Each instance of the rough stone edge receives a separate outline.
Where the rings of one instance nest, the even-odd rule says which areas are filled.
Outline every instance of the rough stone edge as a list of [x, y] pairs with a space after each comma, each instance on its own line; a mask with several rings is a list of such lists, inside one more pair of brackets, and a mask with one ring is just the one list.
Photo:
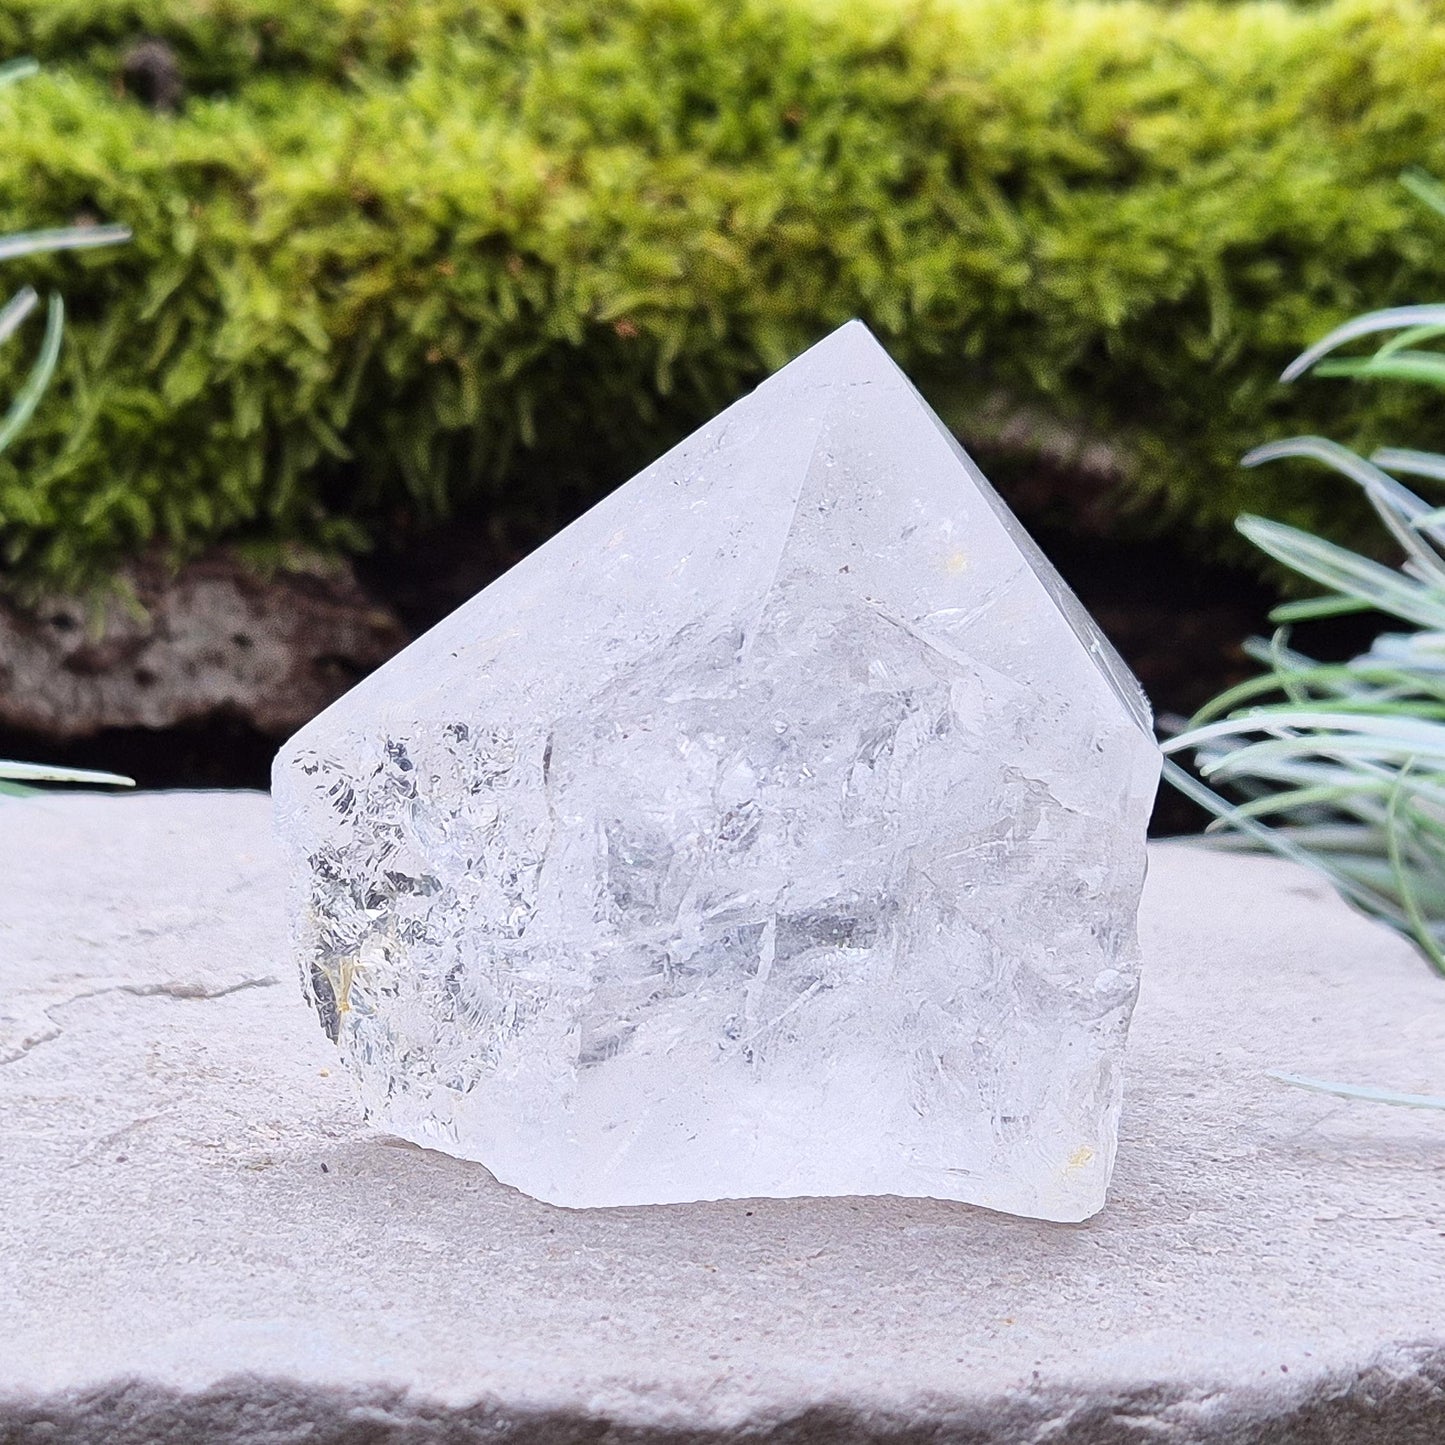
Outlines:
[[293, 555], [284, 564], [262, 570], [234, 549], [219, 549], [174, 569], [155, 551], [124, 565], [103, 594], [20, 599], [0, 589], [0, 729], [40, 743], [73, 743], [116, 729], [170, 729], [236, 719], [276, 740], [290, 733], [407, 644], [410, 634], [390, 607], [369, 594], [346, 562]]
[[400, 1387], [332, 1388], [267, 1376], [239, 1375], [190, 1393], [135, 1378], [45, 1395], [0, 1397], [0, 1441], [5, 1445], [276, 1445], [433, 1445], [720, 1445], [727, 1441], [766, 1442], [771, 1445], [1030, 1445], [1106, 1445], [1165, 1440], [1177, 1445], [1432, 1445], [1445, 1439], [1445, 1345], [1403, 1344], [1382, 1351], [1367, 1365], [1273, 1388], [1177, 1385], [1052, 1388], [958, 1404], [933, 1400], [910, 1412], [831, 1402], [794, 1411], [776, 1410], [729, 1425], [640, 1420], [582, 1410], [514, 1408], [491, 1398], [463, 1407], [430, 1401]]

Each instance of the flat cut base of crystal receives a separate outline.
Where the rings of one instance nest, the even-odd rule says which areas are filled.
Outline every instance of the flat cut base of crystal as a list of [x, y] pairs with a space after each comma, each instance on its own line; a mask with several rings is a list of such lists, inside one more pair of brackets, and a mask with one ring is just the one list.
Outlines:
[[546, 1201], [578, 1207], [762, 1196], [892, 1194], [955, 1199], [1047, 1219], [1083, 1219], [1102, 1205], [1115, 1151], [1120, 1057], [1138, 980], [1134, 925], [1159, 758], [1137, 683], [983, 478], [867, 331], [855, 323], [828, 338], [634, 479], [340, 700], [285, 747], [273, 774], [279, 829], [291, 859], [294, 930], [307, 992], [356, 1076], [370, 1116], [404, 1138], [482, 1162], [500, 1179]]

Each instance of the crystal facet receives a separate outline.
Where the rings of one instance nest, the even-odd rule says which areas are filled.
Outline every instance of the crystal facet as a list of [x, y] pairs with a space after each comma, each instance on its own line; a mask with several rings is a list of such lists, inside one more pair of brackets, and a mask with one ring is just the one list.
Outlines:
[[370, 1116], [403, 1137], [485, 1163], [497, 1177], [554, 1204], [593, 1206], [773, 1195], [900, 1194], [956, 1199], [1043, 1218], [1082, 1219], [1101, 1207], [1115, 1149], [1120, 1056], [1138, 979], [1135, 919], [1159, 760], [1139, 686], [967, 456], [865, 328], [853, 322], [819, 344], [613, 494], [332, 706], [286, 745], [274, 770], [278, 826], [292, 864], [294, 928], [306, 992], [355, 1073]]

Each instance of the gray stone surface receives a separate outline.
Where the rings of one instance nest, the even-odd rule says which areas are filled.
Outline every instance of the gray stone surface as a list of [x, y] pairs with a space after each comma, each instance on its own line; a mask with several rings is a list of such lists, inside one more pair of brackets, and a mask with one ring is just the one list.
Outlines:
[[1155, 847], [1141, 924], [1146, 974], [1130, 1043], [1120, 1154], [1110, 1205], [1087, 1225], [1046, 1225], [954, 1204], [888, 1199], [777, 1200], [568, 1213], [498, 1186], [483, 1169], [367, 1131], [285, 960], [278, 873], [263, 796], [217, 794], [33, 800], [0, 808], [0, 1429], [1, 1442], [627, 1441], [737, 1433], [768, 1440], [1436, 1442], [1445, 1438], [1445, 1116], [1334, 1100], [1271, 1083], [1267, 1068], [1445, 1093], [1445, 989], [1404, 944], [1347, 911], [1312, 877], [1275, 861], [1221, 857], [1184, 844]]

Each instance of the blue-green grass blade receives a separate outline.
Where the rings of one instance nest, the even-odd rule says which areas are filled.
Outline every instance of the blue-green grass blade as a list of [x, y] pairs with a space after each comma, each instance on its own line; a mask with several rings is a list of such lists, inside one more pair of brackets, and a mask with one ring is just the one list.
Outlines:
[[1347, 875], [1332, 865], [1327, 855], [1317, 854], [1300, 847], [1283, 831], [1270, 828], [1251, 818], [1240, 816], [1238, 809], [1166, 757], [1164, 764], [1164, 775], [1175, 788], [1221, 821], [1248, 835], [1255, 843], [1327, 877], [1342, 894], [1362, 906], [1370, 907], [1371, 895], [1360, 887]]
[[1419, 749], [1422, 755], [1445, 757], [1445, 726], [1407, 716], [1382, 718], [1366, 715], [1357, 717], [1319, 707], [1305, 709], [1287, 703], [1276, 707], [1262, 706], [1234, 717], [1219, 720], [1166, 741], [1163, 746], [1168, 753], [1195, 746], [1204, 741], [1243, 732], [1286, 730], [1297, 734], [1317, 731], [1324, 737], [1334, 738], [1342, 734], [1355, 733], [1384, 743]]
[[1367, 492], [1390, 498], [1403, 516], [1412, 516], [1429, 509], [1426, 503], [1380, 467], [1350, 449], [1328, 439], [1314, 436], [1301, 436], [1282, 440], [1251, 449], [1241, 460], [1241, 465], [1251, 467], [1281, 459], [1309, 459], [1319, 461], [1361, 486]]
[[[1407, 937], [1413, 937], [1413, 931], [1397, 890], [1397, 882], [1388, 860], [1377, 856], [1372, 858], [1356, 853], [1340, 853], [1330, 854], [1337, 869], [1354, 880], [1357, 887], [1368, 892], [1375, 901], [1370, 905], [1370, 912]], [[1415, 881], [1414, 892], [1420, 906], [1438, 919], [1445, 908], [1445, 894], [1426, 877], [1422, 876]], [[1439, 925], [1432, 925], [1432, 932], [1439, 934]]]
[[1403, 172], [1400, 177], [1401, 184], [1417, 199], [1441, 216], [1445, 218], [1445, 187], [1426, 171], [1412, 167]]
[[[1297, 778], [1276, 775], [1263, 764], [1246, 775], [1228, 768], [1204, 773], [1212, 786], [1224, 780], [1248, 796], [1238, 805], [1245, 816], [1262, 818], [1284, 812], [1283, 825], [1322, 825], [1338, 822], [1369, 829], [1384, 828], [1388, 816], [1390, 783], [1359, 772], [1349, 777], [1337, 775], [1312, 778], [1307, 773]], [[1440, 790], [1436, 786], [1432, 800], [1438, 807]]]
[[1436, 590], [1445, 589], [1445, 562], [1437, 548], [1441, 540], [1434, 525], [1420, 521], [1430, 510], [1422, 500], [1409, 493], [1411, 504], [1407, 510], [1395, 498], [1371, 489], [1366, 492], [1368, 501], [1406, 555], [1403, 570]]
[[1368, 802], [1388, 797], [1389, 787], [1373, 779], [1363, 778], [1352, 784], [1334, 783], [1274, 792], [1238, 805], [1240, 814], [1245, 817], [1262, 818], [1279, 813], [1300, 812], [1317, 807], [1326, 807], [1355, 812], [1364, 821], [1383, 821], [1387, 812], [1387, 806], [1369, 807]]
[[1401, 619], [1435, 631], [1445, 630], [1445, 593], [1434, 593], [1420, 582], [1302, 530], [1284, 524], [1246, 515], [1235, 523], [1240, 533], [1269, 555], [1318, 583]]
[[[1340, 763], [1388, 767], [1401, 765], [1419, 746], [1410, 740], [1391, 740], [1338, 729], [1327, 734], [1288, 734], [1245, 743], [1217, 761], [1208, 758], [1200, 765], [1201, 774], [1212, 779], [1224, 779], [1259, 772], [1278, 761], [1304, 757]], [[1431, 749], [1421, 749], [1426, 757], [1445, 765], [1445, 745]]]
[[0, 64], [0, 88], [37, 74], [40, 68], [38, 62], [32, 58], [24, 57]]
[[1406, 857], [1406, 847], [1409, 841], [1403, 813], [1403, 804], [1408, 795], [1405, 789], [1413, 761], [1407, 760], [1399, 770], [1384, 830], [1387, 857], [1395, 878], [1397, 894], [1406, 914], [1410, 932], [1437, 972], [1445, 976], [1445, 956], [1428, 923], [1413, 883], [1415, 871]]
[[1292, 652], [1288, 645], [1289, 632], [1283, 628], [1277, 628], [1268, 641], [1268, 662], [1275, 680], [1288, 703], [1298, 706], [1308, 706], [1311, 700], [1308, 689], [1302, 680], [1304, 674], [1294, 665]]
[[12, 783], [60, 782], [69, 783], [102, 784], [109, 786], [134, 787], [133, 780], [118, 774], [101, 771], [60, 767], [44, 764], [31, 764], [0, 759], [0, 779]]
[[[1297, 622], [1361, 613], [1373, 610], [1371, 605], [1357, 598], [1338, 596], [1328, 596], [1308, 599], [1301, 599], [1279, 605], [1269, 613], [1269, 620], [1274, 623], [1288, 625]], [[1440, 510], [1445, 517], [1445, 509]]]
[[1445, 387], [1445, 357], [1430, 351], [1408, 351], [1389, 355], [1379, 354], [1366, 358], [1338, 359], [1321, 362], [1315, 369], [1321, 377], [1348, 377], [1378, 380], [1396, 380]]
[[1311, 346], [1291, 363], [1280, 376], [1282, 381], [1294, 381], [1329, 353], [1350, 342], [1368, 336], [1410, 327], [1445, 325], [1445, 304], [1423, 304], [1382, 309], [1353, 319], [1336, 328]]
[[1445, 722], [1445, 703], [1426, 702], [1418, 698], [1397, 699], [1381, 695], [1349, 692], [1339, 696], [1302, 696], [1298, 699], [1276, 704], [1263, 703], [1250, 710], [1250, 716], [1269, 719], [1271, 728], [1283, 725], [1303, 728], [1317, 726], [1316, 722], [1295, 724], [1291, 722], [1292, 715], [1306, 709], [1315, 718], [1332, 712], [1339, 720], [1366, 717], [1395, 718]]
[[1299, 670], [1317, 666], [1313, 658], [1287, 646], [1285, 630], [1281, 629], [1267, 639], [1255, 637], [1246, 640], [1242, 647], [1248, 656], [1266, 666], [1274, 667], [1276, 658], [1283, 658], [1290, 667]]
[[[1291, 679], [1307, 692], [1326, 693], [1339, 697], [1370, 695], [1388, 687], [1415, 690], [1420, 687], [1420, 679], [1397, 666], [1382, 662], [1373, 668], [1350, 663], [1334, 664], [1312, 664], [1291, 669]], [[1193, 729], [1229, 713], [1240, 705], [1282, 691], [1281, 677], [1272, 671], [1265, 675], [1242, 682], [1220, 694], [1202, 707], [1187, 724]], [[1437, 698], [1445, 704], [1445, 678], [1439, 690], [1426, 690], [1425, 695]]]
[[1400, 351], [1415, 349], [1427, 342], [1437, 340], [1445, 335], [1445, 325], [1412, 327], [1391, 338], [1380, 346], [1374, 354], [1377, 358], [1393, 355]]
[[89, 226], [42, 230], [0, 237], [0, 261], [36, 254], [67, 250], [89, 249], [122, 243], [130, 239], [131, 233], [127, 227], [120, 225], [96, 225]]
[[17, 329], [38, 304], [38, 295], [33, 288], [26, 286], [15, 294], [0, 310], [0, 344], [4, 343]]
[[1299, 847], [1338, 856], [1344, 866], [1352, 866], [1356, 863], [1377, 870], [1379, 877], [1388, 879], [1388, 872], [1380, 858], [1378, 837], [1374, 829], [1350, 822], [1289, 825], [1275, 830], [1293, 839]]
[[0, 422], [0, 453], [4, 452], [10, 443], [26, 424], [35, 410], [53, 374], [60, 350], [64, 311], [59, 295], [51, 297], [48, 309], [47, 326], [37, 361]]
[[1371, 454], [1370, 461], [1381, 469], [1445, 481], [1445, 455], [1437, 453], [1405, 448], [1378, 448]]
[[1289, 1086], [1338, 1097], [1405, 1107], [1445, 1110], [1445, 1097], [1398, 1092], [1371, 1086], [1331, 1082], [1269, 1069], [1266, 1076]]
[[[1349, 449], [1322, 437], [1302, 436], [1255, 448], [1242, 459], [1247, 467], [1285, 458], [1306, 458], [1319, 461], [1360, 486], [1384, 524], [1415, 564], [1413, 571], [1445, 587], [1445, 561], [1421, 533], [1437, 541], [1432, 528], [1418, 520], [1431, 510], [1428, 504], [1383, 469]], [[1445, 358], [1438, 358], [1445, 369]]]

